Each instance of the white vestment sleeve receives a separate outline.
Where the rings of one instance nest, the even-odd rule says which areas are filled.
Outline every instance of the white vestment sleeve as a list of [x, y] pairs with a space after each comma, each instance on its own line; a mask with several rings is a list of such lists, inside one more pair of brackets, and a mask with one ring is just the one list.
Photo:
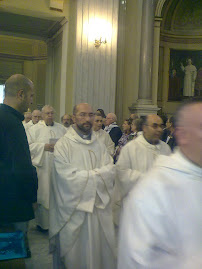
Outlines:
[[118, 175], [117, 181], [118, 189], [120, 190], [121, 196], [123, 199], [133, 187], [135, 183], [138, 180], [142, 173], [140, 171], [133, 169], [129, 168], [132, 167], [130, 157], [130, 155], [128, 151], [128, 147], [123, 147], [120, 154], [117, 164], [117, 177]]
[[27, 132], [27, 137], [29, 145], [31, 156], [32, 162], [34, 166], [42, 166], [43, 164], [43, 159], [45, 151], [44, 152], [45, 143], [39, 142], [41, 143], [36, 142], [35, 134], [36, 133], [32, 132], [31, 127]]
[[107, 132], [106, 135], [106, 145], [108, 152], [111, 156], [113, 156], [115, 148], [115, 145], [110, 136]]
[[[136, 194], [135, 189], [130, 193], [125, 204], [124, 205], [122, 219], [121, 217], [119, 244], [119, 252], [118, 269], [149, 269], [147, 268], [156, 269], [164, 269], [179, 268], [177, 262], [175, 255], [177, 251], [180, 240], [174, 236], [176, 233], [174, 224], [175, 220], [170, 218], [163, 210], [164, 205], [162, 201], [162, 208], [158, 201], [160, 198], [155, 192], [155, 186], [153, 190], [147, 189], [147, 185]], [[172, 247], [175, 246], [175, 249]]]

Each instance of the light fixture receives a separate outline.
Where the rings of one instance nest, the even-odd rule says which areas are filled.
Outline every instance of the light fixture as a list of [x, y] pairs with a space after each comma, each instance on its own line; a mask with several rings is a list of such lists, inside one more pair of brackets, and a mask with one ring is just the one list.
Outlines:
[[102, 45], [100, 44], [106, 44], [107, 42], [106, 38], [103, 40], [101, 36], [100, 39], [95, 39], [94, 45], [97, 49], [98, 48]]
[[94, 48], [98, 48], [102, 45], [100, 44], [106, 44], [106, 43], [110, 44], [112, 40], [112, 24], [108, 21], [102, 18], [96, 18], [91, 18], [90, 19], [85, 21], [83, 25], [83, 32], [84, 34], [87, 38], [90, 43], [96, 47]]

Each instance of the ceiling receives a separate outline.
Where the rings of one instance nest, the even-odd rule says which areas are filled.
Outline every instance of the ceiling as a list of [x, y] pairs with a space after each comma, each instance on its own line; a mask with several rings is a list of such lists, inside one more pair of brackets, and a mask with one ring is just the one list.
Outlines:
[[8, 12], [1, 12], [0, 10], [0, 34], [5, 34], [19, 36], [29, 38], [37, 39], [46, 40], [50, 38], [60, 29], [62, 25], [61, 22], [64, 18], [56, 20], [45, 19], [28, 16], [10, 13]]

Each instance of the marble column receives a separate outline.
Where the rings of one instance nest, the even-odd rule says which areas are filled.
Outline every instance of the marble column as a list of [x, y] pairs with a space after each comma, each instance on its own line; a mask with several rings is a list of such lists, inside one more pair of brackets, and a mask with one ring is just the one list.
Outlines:
[[136, 103], [129, 107], [130, 112], [134, 112], [140, 115], [145, 115], [153, 113], [153, 114], [158, 111], [158, 107], [152, 103], [152, 80], [153, 48], [154, 26], [154, 16], [156, 0], [143, 0], [142, 16], [141, 29], [141, 37], [140, 58], [139, 81], [138, 99]]
[[155, 106], [157, 103], [158, 82], [158, 78], [159, 60], [159, 54], [160, 36], [160, 27], [162, 19], [163, 18], [156, 17], [154, 23], [154, 36], [153, 59], [152, 76], [152, 101]]

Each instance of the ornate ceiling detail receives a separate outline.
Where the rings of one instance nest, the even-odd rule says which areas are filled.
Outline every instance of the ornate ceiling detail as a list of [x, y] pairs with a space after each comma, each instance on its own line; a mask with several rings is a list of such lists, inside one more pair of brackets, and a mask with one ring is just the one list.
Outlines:
[[176, 38], [176, 42], [183, 38], [186, 39], [186, 43], [191, 43], [194, 39], [194, 43], [202, 42], [202, 1], [196, 0], [167, 0], [164, 5], [162, 11], [162, 15], [163, 19], [161, 27], [161, 36], [163, 40], [169, 40], [173, 42]]

